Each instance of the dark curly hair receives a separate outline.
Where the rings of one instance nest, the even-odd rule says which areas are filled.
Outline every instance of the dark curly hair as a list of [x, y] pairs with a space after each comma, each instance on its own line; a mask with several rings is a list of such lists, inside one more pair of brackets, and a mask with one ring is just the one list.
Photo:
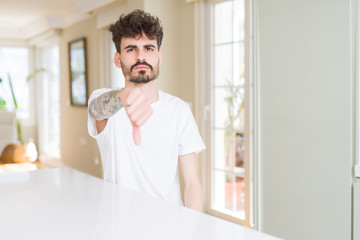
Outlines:
[[119, 17], [119, 20], [109, 26], [108, 30], [112, 33], [112, 39], [115, 44], [116, 49], [119, 54], [120, 52], [120, 46], [122, 37], [135, 37], [140, 36], [144, 33], [150, 40], [156, 39], [158, 47], [159, 50], [162, 42], [163, 32], [161, 22], [158, 17], [155, 17], [141, 10], [137, 9], [127, 15], [123, 14]]

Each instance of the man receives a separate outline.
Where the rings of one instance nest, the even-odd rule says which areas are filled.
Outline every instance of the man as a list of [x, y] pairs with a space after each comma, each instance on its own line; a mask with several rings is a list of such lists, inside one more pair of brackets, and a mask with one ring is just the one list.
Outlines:
[[202, 211], [202, 197], [201, 186], [197, 172], [196, 153], [204, 150], [205, 146], [200, 136], [194, 119], [188, 104], [178, 98], [157, 89], [155, 81], [159, 74], [159, 66], [163, 57], [159, 51], [162, 41], [163, 33], [161, 24], [158, 18], [140, 10], [136, 10], [126, 15], [122, 15], [116, 23], [111, 25], [109, 29], [112, 33], [117, 52], [115, 53], [114, 60], [116, 67], [121, 68], [125, 79], [125, 87], [119, 90], [107, 89], [100, 89], [93, 92], [89, 99], [89, 107], [88, 126], [89, 134], [97, 140], [102, 159], [104, 172], [104, 179], [147, 194], [178, 204], [182, 204], [177, 170], [179, 165], [185, 182], [184, 192], [185, 206], [197, 210]]

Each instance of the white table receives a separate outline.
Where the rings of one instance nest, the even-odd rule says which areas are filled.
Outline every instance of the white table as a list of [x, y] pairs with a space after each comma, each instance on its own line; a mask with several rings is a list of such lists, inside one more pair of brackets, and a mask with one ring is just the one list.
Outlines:
[[138, 240], [164, 239], [169, 240], [178, 239], [195, 240], [227, 239], [250, 240], [260, 239], [273, 240], [278, 239], [229, 222], [154, 198], [70, 169], [64, 168], [56, 168], [25, 172], [5, 173], [0, 173], [0, 239], [40, 239], [89, 240], [94, 239], [105, 240], [120, 239]]

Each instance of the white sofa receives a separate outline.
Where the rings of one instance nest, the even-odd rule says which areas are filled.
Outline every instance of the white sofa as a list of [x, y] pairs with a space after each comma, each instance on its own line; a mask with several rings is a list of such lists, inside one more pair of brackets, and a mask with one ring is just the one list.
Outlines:
[[17, 137], [16, 120], [16, 116], [15, 112], [1, 111], [0, 112], [0, 155], [8, 144], [16, 142]]

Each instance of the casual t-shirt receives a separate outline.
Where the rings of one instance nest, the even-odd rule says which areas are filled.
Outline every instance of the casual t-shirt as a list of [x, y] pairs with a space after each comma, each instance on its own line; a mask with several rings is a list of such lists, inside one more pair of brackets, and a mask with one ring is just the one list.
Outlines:
[[[116, 183], [134, 190], [145, 193], [164, 200], [170, 201], [182, 205], [178, 174], [178, 156], [193, 153], [201, 152], [205, 148], [189, 105], [185, 102], [178, 98], [159, 90], [159, 100], [151, 105], [153, 113], [149, 119], [140, 127], [141, 135], [141, 144], [138, 146], [134, 144], [132, 128], [132, 125], [123, 107], [114, 115], [108, 119], [106, 126], [102, 132], [97, 135], [96, 122], [88, 113], [88, 130], [90, 135], [96, 139], [99, 147], [103, 165], [104, 179], [111, 182]], [[93, 92], [89, 99], [89, 103], [102, 94], [113, 89], [100, 89]]]

